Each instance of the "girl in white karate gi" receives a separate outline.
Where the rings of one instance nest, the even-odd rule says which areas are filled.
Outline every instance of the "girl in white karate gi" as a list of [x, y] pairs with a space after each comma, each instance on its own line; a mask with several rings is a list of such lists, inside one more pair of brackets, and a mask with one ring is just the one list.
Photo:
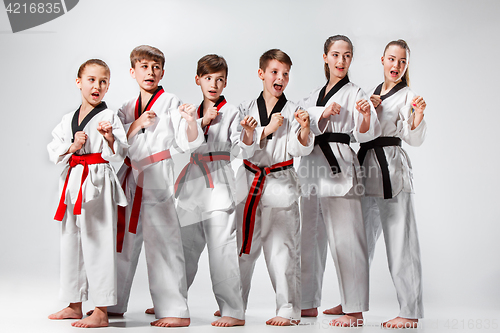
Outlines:
[[125, 132], [118, 116], [101, 101], [109, 87], [110, 70], [102, 60], [90, 59], [80, 67], [76, 82], [81, 91], [82, 103], [77, 111], [66, 114], [52, 133], [53, 139], [47, 147], [51, 161], [57, 164], [67, 164], [60, 178], [61, 198], [55, 219], [62, 221], [61, 246], [61, 279], [60, 298], [71, 304], [60, 311], [49, 316], [49, 319], [82, 319], [82, 302], [87, 300], [89, 291], [96, 307], [91, 316], [73, 323], [74, 327], [108, 327], [107, 307], [116, 304], [116, 278], [115, 245], [117, 205], [126, 206], [127, 201], [114, 170], [108, 162], [120, 162], [124, 159], [128, 146]]
[[382, 130], [382, 136], [371, 142], [361, 145], [358, 156], [365, 172], [365, 196], [362, 200], [363, 214], [366, 227], [369, 256], [371, 263], [377, 239], [383, 229], [390, 272], [395, 286], [400, 307], [399, 316], [383, 324], [384, 327], [411, 328], [417, 327], [418, 319], [423, 317], [421, 270], [420, 254], [413, 201], [412, 167], [408, 156], [401, 146], [401, 140], [413, 146], [418, 146], [423, 143], [426, 131], [426, 124], [423, 118], [426, 104], [422, 97], [418, 96], [408, 87], [409, 81], [408, 68], [410, 53], [407, 43], [402, 39], [388, 43], [381, 59], [384, 70], [384, 82], [370, 92], [370, 99], [375, 107]]
[[302, 316], [317, 316], [317, 309], [321, 301], [321, 289], [326, 260], [327, 242], [329, 242], [338, 275], [342, 305], [324, 312], [328, 314], [344, 314], [331, 322], [334, 326], [356, 326], [363, 323], [362, 312], [368, 310], [369, 269], [367, 247], [361, 207], [361, 196], [363, 192], [359, 177], [360, 169], [356, 155], [349, 145], [351, 139], [361, 142], [367, 142], [380, 135], [380, 128], [375, 111], [362, 90], [350, 81], [347, 74], [353, 55], [353, 45], [347, 36], [337, 35], [328, 38], [324, 45], [325, 74], [327, 79], [326, 85], [313, 91], [300, 105], [308, 111], [311, 117], [311, 129], [316, 136], [314, 150], [310, 155], [302, 157], [298, 172], [302, 185], [304, 195], [301, 201], [302, 221], [302, 268]]

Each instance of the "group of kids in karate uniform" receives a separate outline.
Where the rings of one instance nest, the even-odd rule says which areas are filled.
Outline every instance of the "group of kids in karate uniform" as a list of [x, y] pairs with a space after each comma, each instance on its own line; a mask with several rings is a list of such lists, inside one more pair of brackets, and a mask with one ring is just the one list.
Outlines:
[[[383, 229], [389, 265], [401, 310], [399, 316], [382, 324], [386, 327], [417, 327], [418, 319], [423, 317], [420, 255], [412, 199], [412, 172], [409, 158], [401, 146], [401, 140], [417, 147], [424, 141], [426, 126], [423, 116], [426, 102], [410, 90], [408, 74], [409, 48], [403, 40], [392, 41], [386, 46], [381, 60], [384, 68], [384, 82], [367, 95], [349, 80], [347, 73], [353, 56], [353, 45], [347, 37], [338, 35], [327, 38], [323, 54], [327, 83], [296, 104], [288, 100], [283, 93], [288, 83], [292, 61], [287, 54], [275, 48], [261, 55], [258, 73], [264, 89], [258, 98], [237, 107], [227, 103], [222, 94], [229, 70], [223, 57], [208, 54], [199, 60], [195, 79], [203, 94], [203, 101], [198, 107], [182, 103], [175, 95], [165, 92], [159, 83], [164, 74], [164, 54], [156, 48], [143, 45], [132, 50], [130, 74], [139, 84], [140, 95], [123, 104], [116, 114], [102, 100], [109, 87], [110, 70], [102, 60], [92, 59], [81, 65], [76, 82], [81, 91], [82, 103], [77, 111], [66, 114], [52, 133], [53, 139], [48, 148], [51, 161], [66, 165], [61, 177], [61, 196], [55, 219], [62, 221], [60, 298], [70, 303], [68, 307], [50, 315], [49, 319], [81, 319], [71, 324], [76, 327], [106, 327], [109, 315], [122, 315], [126, 312], [132, 283], [143, 242], [145, 250], [150, 291], [154, 307], [145, 312], [155, 314], [154, 326], [177, 327], [190, 325], [187, 292], [195, 277], [201, 252], [207, 244], [213, 290], [219, 309], [215, 314], [222, 317], [211, 324], [223, 327], [244, 325], [251, 281], [256, 261], [263, 250], [276, 298], [276, 316], [265, 323], [283, 327], [298, 324], [301, 317], [317, 317], [321, 299], [322, 282], [329, 242], [339, 281], [341, 304], [323, 313], [340, 316], [330, 323], [336, 326], [356, 326], [364, 324], [362, 312], [368, 311], [369, 267], [377, 240]], [[190, 154], [190, 160], [176, 178], [170, 148]], [[83, 319], [82, 302], [87, 300], [89, 292], [96, 307]], [[230, 161], [237, 157], [244, 160], [235, 178]], [[117, 174], [108, 162], [125, 161]], [[348, 144], [355, 141], [361, 144], [357, 155]], [[301, 156], [297, 172], [293, 165], [293, 158]]]

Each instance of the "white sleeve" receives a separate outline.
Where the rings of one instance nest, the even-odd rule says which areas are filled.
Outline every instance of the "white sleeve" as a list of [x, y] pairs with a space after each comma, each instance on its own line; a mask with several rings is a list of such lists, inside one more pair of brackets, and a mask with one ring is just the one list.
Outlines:
[[307, 145], [304, 146], [299, 140], [299, 136], [301, 131], [301, 126], [299, 122], [295, 118], [294, 113], [292, 113], [290, 135], [288, 141], [288, 151], [291, 156], [295, 157], [309, 155], [312, 151], [314, 147], [314, 134], [310, 130], [307, 141]]
[[413, 123], [414, 117], [413, 107], [412, 107], [411, 103], [416, 94], [412, 92], [408, 94], [405, 106], [400, 110], [400, 115], [404, 121], [402, 129], [402, 139], [407, 143], [412, 146], [420, 146], [424, 142], [426, 134], [427, 128], [426, 122], [424, 118], [420, 123], [415, 129], [411, 129]]
[[126, 155], [128, 150], [129, 146], [127, 142], [126, 134], [121, 121], [118, 115], [113, 114], [112, 119], [109, 121], [112, 125], [113, 137], [114, 135], [113, 151], [109, 146], [103, 135], [102, 138], [103, 142], [102, 143], [103, 149], [102, 154], [102, 158], [108, 161], [113, 162], [122, 162]]
[[187, 135], [187, 129], [188, 125], [186, 120], [181, 116], [179, 108], [181, 102], [176, 97], [172, 102], [169, 109], [172, 129], [174, 130], [176, 143], [179, 149], [184, 152], [194, 150], [198, 148], [202, 144], [204, 140], [204, 136], [203, 132], [201, 128], [201, 123], [197, 121], [197, 138], [193, 141], [189, 142]]
[[309, 114], [310, 118], [310, 122], [311, 132], [315, 135], [320, 135], [324, 133], [330, 121], [330, 117], [322, 119], [321, 118], [322, 115], [326, 107], [322, 107], [312, 106], [314, 107], [310, 107], [306, 110]]
[[323, 134], [328, 126], [329, 122], [329, 118], [325, 119], [320, 119], [326, 107], [320, 107], [316, 106], [316, 102], [312, 97], [317, 95], [313, 92], [309, 96], [303, 99], [298, 102], [298, 106], [308, 112], [310, 117], [310, 124], [311, 132], [315, 135], [319, 135]]
[[[377, 115], [376, 111], [372, 103], [366, 96], [364, 92], [360, 89], [358, 89], [356, 96], [352, 104], [351, 109], [352, 114], [354, 114], [355, 128], [353, 134], [357, 142], [361, 143], [370, 141], [380, 136], [381, 134], [381, 127]], [[363, 120], [363, 115], [357, 110], [355, 106], [357, 101], [361, 100], [363, 99], [367, 100], [370, 105], [370, 123], [368, 132], [362, 133], [359, 131], [361, 124]]]
[[52, 132], [52, 141], [47, 145], [47, 149], [49, 154], [49, 158], [53, 163], [58, 164], [66, 164], [72, 154], [67, 152], [72, 144], [72, 138], [65, 135], [68, 130], [66, 126], [71, 125], [65, 120], [65, 116], [62, 121], [56, 126]]
[[234, 158], [242, 158], [242, 151], [239, 144], [240, 140], [240, 134], [239, 127], [241, 127], [240, 122], [241, 121], [240, 117], [240, 113], [236, 107], [232, 106], [231, 110], [233, 113], [229, 115], [229, 111], [226, 111], [226, 117], [230, 116], [232, 117], [228, 120], [230, 123], [228, 127], [228, 137], [231, 144], [231, 156]]
[[[242, 126], [238, 122], [238, 127], [237, 127], [239, 139], [238, 144], [242, 151], [241, 151], [240, 155], [243, 159], [247, 159], [253, 156], [256, 150], [263, 149], [260, 145], [260, 141], [264, 128], [263, 126], [255, 128], [253, 135], [253, 140], [250, 145], [246, 145], [243, 141], [243, 137], [245, 133]], [[238, 108], [239, 110], [239, 117], [242, 121], [249, 112], [242, 102]]]

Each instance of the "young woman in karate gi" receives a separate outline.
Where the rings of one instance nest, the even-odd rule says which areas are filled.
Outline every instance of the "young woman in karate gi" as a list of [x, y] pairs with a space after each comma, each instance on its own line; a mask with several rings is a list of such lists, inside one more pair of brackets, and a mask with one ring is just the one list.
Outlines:
[[414, 147], [423, 144], [426, 132], [426, 124], [423, 118], [426, 105], [425, 100], [410, 90], [408, 69], [410, 50], [404, 39], [388, 43], [381, 59], [384, 70], [384, 82], [370, 92], [370, 99], [375, 107], [382, 130], [382, 135], [373, 141], [361, 145], [358, 155], [360, 162], [364, 169], [365, 196], [362, 200], [363, 214], [366, 227], [369, 257], [371, 261], [377, 239], [383, 229], [390, 272], [395, 286], [400, 308], [399, 316], [384, 323], [383, 327], [396, 328], [417, 328], [418, 319], [423, 317], [421, 270], [420, 254], [413, 201], [412, 167], [408, 156], [401, 146], [401, 140]]
[[380, 134], [380, 128], [375, 111], [365, 94], [359, 87], [350, 82], [347, 73], [353, 57], [353, 45], [347, 36], [337, 35], [328, 38], [325, 43], [323, 56], [327, 81], [324, 87], [317, 88], [300, 105], [311, 114], [311, 129], [316, 136], [314, 149], [311, 154], [302, 158], [298, 173], [301, 180], [304, 195], [301, 202], [302, 214], [302, 316], [317, 316], [317, 309], [321, 301], [321, 290], [326, 261], [327, 242], [329, 242], [337, 273], [341, 296], [342, 306], [324, 311], [328, 314], [338, 314], [343, 316], [332, 321], [332, 325], [341, 326], [356, 326], [362, 324], [363, 320], [362, 312], [368, 310], [369, 267], [366, 240], [361, 207], [361, 196], [363, 192], [359, 176], [360, 169], [356, 154], [349, 145], [351, 141], [366, 142], [372, 140]]

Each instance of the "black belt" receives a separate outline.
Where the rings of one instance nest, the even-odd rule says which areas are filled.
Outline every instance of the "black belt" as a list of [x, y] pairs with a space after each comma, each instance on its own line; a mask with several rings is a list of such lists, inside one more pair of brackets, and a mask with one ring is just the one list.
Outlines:
[[315, 137], [314, 145], [319, 145], [330, 166], [331, 170], [333, 174], [341, 173], [341, 170], [337, 160], [330, 147], [329, 142], [333, 142], [342, 143], [349, 145], [351, 139], [349, 135], [344, 133], [326, 133]]
[[383, 183], [384, 199], [392, 199], [392, 189], [389, 172], [388, 163], [384, 152], [383, 147], [390, 146], [401, 146], [401, 139], [396, 137], [380, 137], [365, 143], [360, 143], [360, 148], [358, 152], [358, 158], [360, 165], [364, 165], [363, 164], [366, 154], [369, 149], [374, 149], [375, 153], [381, 169]]

